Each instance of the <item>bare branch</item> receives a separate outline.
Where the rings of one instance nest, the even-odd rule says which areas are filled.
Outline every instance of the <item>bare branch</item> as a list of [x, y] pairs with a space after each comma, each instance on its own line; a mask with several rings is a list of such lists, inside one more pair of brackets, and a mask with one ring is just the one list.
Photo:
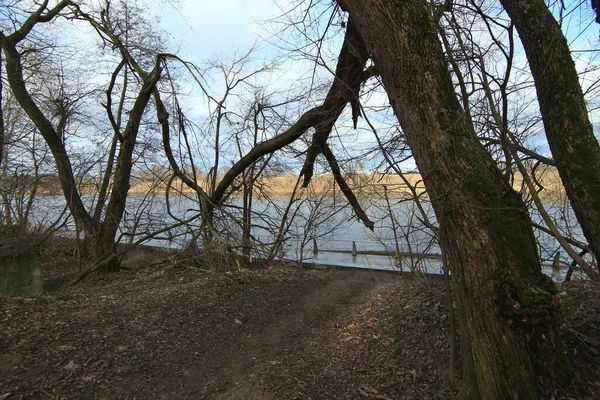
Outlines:
[[368, 228], [372, 231], [374, 230], [374, 224], [368, 217], [360, 205], [358, 200], [342, 175], [339, 165], [333, 153], [327, 144], [325, 147], [324, 152], [336, 182], [343, 193], [345, 195], [357, 216], [364, 224]]

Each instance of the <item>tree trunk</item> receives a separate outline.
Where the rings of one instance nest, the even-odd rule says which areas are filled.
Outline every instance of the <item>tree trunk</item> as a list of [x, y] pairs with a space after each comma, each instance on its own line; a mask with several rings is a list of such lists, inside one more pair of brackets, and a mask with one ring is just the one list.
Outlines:
[[500, 171], [478, 139], [456, 96], [444, 58], [436, 27], [425, 0], [338, 0], [339, 4], [348, 11], [375, 63], [375, 70], [380, 76], [424, 180], [440, 225], [440, 239], [455, 281], [457, 298], [461, 315], [461, 337], [463, 360], [463, 397], [478, 399], [541, 398], [540, 385], [549, 389], [556, 383], [564, 384], [570, 378], [570, 370], [557, 337], [558, 296], [550, 279], [542, 274], [530, 218], [520, 197], [503, 179]]
[[251, 258], [251, 235], [252, 213], [252, 206], [254, 182], [254, 163], [251, 168], [244, 173], [243, 178], [243, 204], [242, 211], [243, 209], [242, 224], [242, 256], [244, 265], [249, 265]]
[[102, 274], [118, 272], [120, 268], [119, 260], [116, 254], [116, 247], [114, 241], [114, 236], [111, 236], [109, 233], [101, 232], [92, 239], [92, 255], [94, 263], [96, 264], [105, 260], [110, 259], [105, 263], [95, 273]]
[[531, 71], [535, 82], [539, 104], [548, 142], [571, 205], [594, 254], [600, 257], [600, 145], [594, 135], [592, 126], [589, 121], [587, 109], [575, 66], [571, 57], [570, 49], [558, 23], [554, 18], [543, 0], [501, 0], [502, 4], [516, 26], [527, 55]]
[[[4, 161], [4, 155], [6, 138], [5, 133], [4, 115], [3, 98], [3, 82], [1, 78], [0, 81], [0, 168]], [[3, 64], [2, 55], [2, 38], [0, 35], [0, 78], [2, 77], [2, 62]]]
[[76, 222], [84, 227], [88, 232], [93, 225], [92, 218], [87, 212], [78, 190], [70, 160], [61, 137], [50, 121], [43, 114], [27, 90], [23, 76], [22, 55], [17, 51], [16, 44], [8, 37], [2, 37], [2, 48], [4, 52], [7, 80], [16, 100], [35, 125], [44, 139], [54, 158], [62, 190], [70, 210]]

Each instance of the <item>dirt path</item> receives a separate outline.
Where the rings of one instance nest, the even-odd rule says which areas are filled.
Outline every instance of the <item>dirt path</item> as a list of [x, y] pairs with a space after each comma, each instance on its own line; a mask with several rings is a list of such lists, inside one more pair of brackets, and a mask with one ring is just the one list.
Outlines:
[[[357, 270], [347, 270], [308, 287], [297, 287], [283, 296], [269, 299], [268, 306], [271, 311], [271, 318], [255, 321], [246, 321], [243, 333], [222, 342], [220, 347], [208, 352], [203, 359], [202, 367], [190, 373], [188, 383], [191, 398], [199, 394], [225, 399], [238, 398], [276, 398], [274, 394], [265, 393], [258, 388], [259, 378], [255, 372], [265, 364], [275, 366], [281, 363], [281, 359], [288, 355], [293, 343], [318, 341], [325, 331], [345, 317], [349, 311], [359, 305], [364, 304], [370, 291], [393, 278], [388, 274]], [[198, 387], [197, 383], [207, 379], [206, 387]]]
[[[7, 398], [23, 395], [34, 398], [191, 398], [279, 398], [271, 378], [279, 374], [282, 361], [296, 363], [303, 360], [303, 354], [331, 341], [333, 330], [350, 312], [368, 301], [370, 293], [391, 280], [398, 281], [398, 275], [362, 270], [340, 270], [312, 271], [295, 268], [266, 269], [208, 273], [179, 266], [158, 266], [151, 268], [135, 268], [100, 281], [94, 279], [70, 289], [63, 289], [41, 299], [0, 299], [0, 395], [13, 394]], [[318, 371], [330, 358], [320, 350], [309, 363]], [[297, 376], [292, 367], [286, 366], [286, 373]]]

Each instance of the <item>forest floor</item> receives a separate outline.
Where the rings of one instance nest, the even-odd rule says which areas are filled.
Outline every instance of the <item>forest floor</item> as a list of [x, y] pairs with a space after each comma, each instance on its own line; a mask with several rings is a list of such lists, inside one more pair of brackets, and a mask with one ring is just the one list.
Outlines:
[[[443, 281], [438, 277], [414, 277], [397, 273], [354, 269], [306, 269], [284, 265], [245, 269], [223, 264], [207, 269], [205, 259], [151, 262], [166, 255], [149, 250], [135, 250], [123, 261], [128, 270], [106, 276], [91, 276], [72, 288], [60, 286], [74, 275], [73, 249], [67, 241], [55, 240], [43, 249], [43, 269], [47, 293], [39, 298], [0, 298], [0, 399], [60, 399], [65, 398], [106, 399], [453, 399], [459, 388], [448, 380], [449, 336], [448, 310], [443, 298]], [[555, 398], [600, 398], [600, 285], [575, 281], [560, 287], [566, 316], [562, 331], [567, 353], [577, 374], [573, 386]], [[460, 355], [456, 365], [460, 375]]]

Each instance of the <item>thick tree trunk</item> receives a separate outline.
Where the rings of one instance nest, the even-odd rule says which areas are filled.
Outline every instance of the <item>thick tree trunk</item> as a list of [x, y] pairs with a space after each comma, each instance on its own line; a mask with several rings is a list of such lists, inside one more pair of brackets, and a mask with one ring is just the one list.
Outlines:
[[348, 11], [373, 59], [425, 182], [439, 222], [442, 246], [453, 273], [461, 315], [461, 338], [463, 358], [463, 397], [479, 399], [540, 398], [540, 383], [549, 389], [557, 382], [563, 384], [569, 379], [570, 370], [556, 336], [558, 299], [552, 282], [541, 273], [531, 222], [521, 198], [503, 179], [495, 163], [479, 141], [456, 96], [426, 0], [337, 0]]
[[87, 212], [80, 195], [74, 176], [72, 167], [66, 151], [65, 145], [57, 131], [52, 124], [45, 116], [39, 108], [27, 90], [23, 76], [23, 69], [21, 55], [16, 48], [16, 44], [7, 37], [2, 37], [2, 47], [5, 57], [7, 80], [16, 100], [35, 125], [44, 139], [50, 150], [55, 161], [62, 190], [69, 208], [77, 223], [81, 224], [87, 232], [93, 225], [91, 218]]
[[575, 66], [572, 60], [569, 47], [560, 27], [543, 0], [500, 0], [503, 6], [515, 24], [526, 52], [534, 79], [547, 138], [555, 162], [573, 209], [594, 254], [600, 257], [600, 145], [594, 135]]
[[116, 272], [118, 272], [120, 268], [119, 260], [116, 254], [116, 247], [114, 239], [114, 234], [112, 234], [105, 229], [101, 229], [97, 236], [92, 238], [92, 257], [95, 264], [107, 260], [95, 273], [102, 274]]
[[[3, 98], [3, 82], [1, 78], [0, 80], [0, 167], [2, 166], [4, 159], [5, 143], [6, 139], [5, 132]], [[0, 79], [2, 74], [2, 62], [3, 64], [2, 55], [2, 37], [0, 36]]]

